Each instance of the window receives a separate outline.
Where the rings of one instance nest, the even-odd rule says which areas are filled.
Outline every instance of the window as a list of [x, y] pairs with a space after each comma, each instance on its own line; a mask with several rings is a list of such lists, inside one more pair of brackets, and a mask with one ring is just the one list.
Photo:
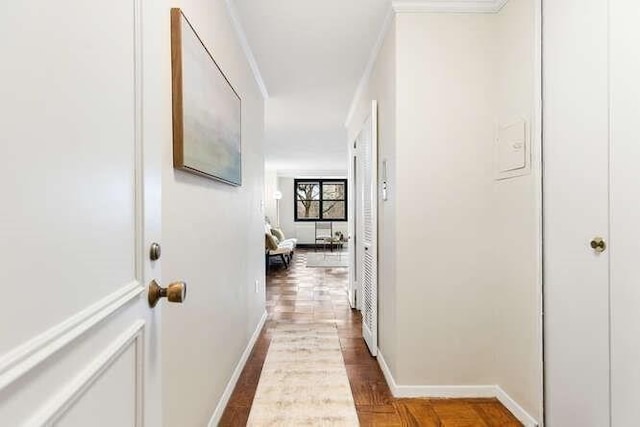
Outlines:
[[347, 221], [347, 181], [343, 179], [294, 179], [294, 199], [295, 206], [294, 211], [295, 221]]

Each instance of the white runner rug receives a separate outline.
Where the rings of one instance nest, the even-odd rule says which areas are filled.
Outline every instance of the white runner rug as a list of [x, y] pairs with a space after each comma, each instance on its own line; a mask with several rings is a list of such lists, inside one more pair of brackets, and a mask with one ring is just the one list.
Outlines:
[[358, 419], [354, 403], [335, 325], [329, 324], [282, 324], [275, 328], [256, 392], [247, 426], [358, 426]]

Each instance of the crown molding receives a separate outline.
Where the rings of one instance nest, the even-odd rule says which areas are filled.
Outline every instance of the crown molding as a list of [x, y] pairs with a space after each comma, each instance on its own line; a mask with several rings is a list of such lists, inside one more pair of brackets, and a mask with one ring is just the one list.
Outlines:
[[437, 0], [417, 1], [397, 0], [392, 2], [393, 11], [397, 13], [498, 13], [509, 0]]
[[391, 7], [386, 15], [381, 29], [371, 52], [363, 74], [358, 84], [351, 103], [344, 126], [348, 127], [353, 118], [357, 108], [358, 102], [362, 95], [366, 85], [370, 79], [374, 66], [383, 44], [385, 37], [391, 26], [396, 11]]
[[258, 87], [265, 101], [269, 97], [266, 85], [263, 79], [256, 61], [247, 39], [246, 34], [240, 20], [236, 9], [233, 0], [225, 0], [228, 11], [235, 31], [237, 35], [242, 49], [244, 53], [253, 74]]

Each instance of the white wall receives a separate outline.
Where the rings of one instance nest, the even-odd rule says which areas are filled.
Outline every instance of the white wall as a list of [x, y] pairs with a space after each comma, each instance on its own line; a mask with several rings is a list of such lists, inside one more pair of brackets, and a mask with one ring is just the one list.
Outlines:
[[398, 280], [402, 289], [398, 296], [399, 352], [405, 355], [398, 364], [397, 379], [401, 384], [499, 385], [534, 417], [541, 418], [541, 351], [539, 287], [539, 207], [537, 203], [538, 179], [536, 174], [494, 182], [494, 124], [522, 116], [532, 123], [534, 99], [534, 9], [532, 0], [513, 0], [497, 15], [400, 15], [398, 34], [398, 157], [402, 165], [398, 173], [399, 191], [398, 209], [403, 219], [398, 224]]
[[[512, 0], [497, 14], [455, 14], [399, 13], [386, 36], [370, 78], [347, 129], [351, 139], [356, 135], [371, 99], [379, 99], [379, 158], [388, 160], [390, 199], [386, 202], [379, 201], [380, 220], [379, 275], [379, 347], [397, 384], [420, 386], [499, 385], [530, 414], [541, 421], [542, 390], [540, 309], [539, 170], [534, 167], [533, 174], [502, 181], [493, 180], [495, 123], [521, 117], [535, 124], [535, 10], [535, 0]], [[533, 139], [535, 153], [539, 156], [539, 138]]]
[[495, 297], [490, 270], [492, 266], [492, 249], [482, 242], [491, 242], [493, 127], [493, 15], [400, 14], [397, 19], [397, 161], [400, 166], [396, 172], [397, 218], [397, 312], [398, 358], [396, 380], [399, 384], [422, 385], [474, 385], [493, 384], [497, 380], [494, 367], [494, 323]]
[[277, 225], [277, 203], [274, 197], [274, 193], [278, 190], [278, 181], [277, 170], [271, 169], [266, 169], [265, 172], [264, 186], [265, 186], [264, 196], [265, 206], [265, 216], [270, 220], [272, 225]]
[[[157, 123], [165, 128], [164, 148], [163, 189], [163, 281], [184, 280], [188, 283], [187, 301], [182, 305], [165, 305], [163, 309], [164, 423], [168, 426], [202, 426], [207, 424], [249, 340], [265, 310], [264, 293], [263, 219], [264, 175], [263, 138], [264, 103], [234, 31], [223, 0], [174, 0], [170, 6], [180, 6], [242, 99], [242, 163], [243, 183], [241, 187], [234, 187], [173, 169], [172, 163], [170, 94], [169, 2], [157, 37], [165, 44], [156, 64], [144, 64], [162, 71], [165, 84], [165, 92], [162, 100], [163, 110], [158, 113]], [[255, 280], [259, 280], [259, 293], [254, 290]]]
[[[396, 348], [397, 344], [396, 305], [396, 187], [396, 28], [395, 17], [391, 21], [385, 34], [371, 75], [356, 106], [353, 117], [348, 126], [349, 144], [356, 139], [371, 109], [370, 101], [374, 99], [378, 101], [378, 167], [381, 168], [382, 162], [387, 160], [388, 201], [378, 200], [378, 313], [379, 319], [378, 346], [392, 372], [396, 373]], [[379, 174], [380, 182], [383, 174]]]
[[[294, 220], [294, 195], [293, 182], [294, 178], [290, 177], [278, 177], [277, 181], [278, 183], [278, 189], [282, 192], [283, 196], [280, 202], [280, 226], [286, 237], [299, 238]], [[305, 243], [301, 241], [300, 243]]]
[[496, 55], [495, 70], [496, 96], [495, 117], [501, 121], [508, 121], [518, 117], [527, 118], [530, 126], [529, 133], [532, 143], [532, 173], [521, 177], [493, 182], [493, 227], [495, 246], [492, 275], [494, 281], [497, 307], [495, 313], [496, 351], [496, 370], [498, 382], [504, 390], [538, 420], [542, 420], [542, 356], [541, 303], [541, 185], [540, 153], [541, 141], [540, 130], [536, 124], [540, 117], [538, 102], [540, 91], [538, 79], [540, 71], [536, 72], [536, 2], [529, 0], [510, 0], [496, 17]]

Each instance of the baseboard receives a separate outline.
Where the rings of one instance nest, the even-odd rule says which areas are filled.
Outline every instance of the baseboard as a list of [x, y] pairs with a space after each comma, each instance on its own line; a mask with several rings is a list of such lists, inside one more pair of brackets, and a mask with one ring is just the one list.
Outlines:
[[208, 423], [208, 427], [216, 427], [218, 424], [222, 416], [241, 373], [262, 330], [267, 318], [267, 312], [265, 311], [247, 345], [230, 379], [227, 384], [223, 393]]
[[393, 396], [400, 398], [413, 398], [420, 397], [443, 398], [491, 398], [496, 397], [496, 393], [495, 386], [489, 385], [438, 385], [436, 386], [398, 386], [396, 394]]
[[395, 397], [399, 397], [397, 393], [397, 389], [398, 387], [380, 349], [378, 347], [376, 358], [392, 394]]
[[498, 385], [440, 385], [436, 386], [406, 385], [399, 385], [395, 380], [379, 348], [378, 349], [377, 360], [393, 396], [397, 398], [422, 397], [439, 398], [485, 398], [487, 397], [496, 398], [526, 427], [538, 427], [538, 422], [528, 413]]
[[499, 386], [496, 385], [496, 398], [526, 427], [538, 427], [538, 422], [529, 414], [513, 399]]

